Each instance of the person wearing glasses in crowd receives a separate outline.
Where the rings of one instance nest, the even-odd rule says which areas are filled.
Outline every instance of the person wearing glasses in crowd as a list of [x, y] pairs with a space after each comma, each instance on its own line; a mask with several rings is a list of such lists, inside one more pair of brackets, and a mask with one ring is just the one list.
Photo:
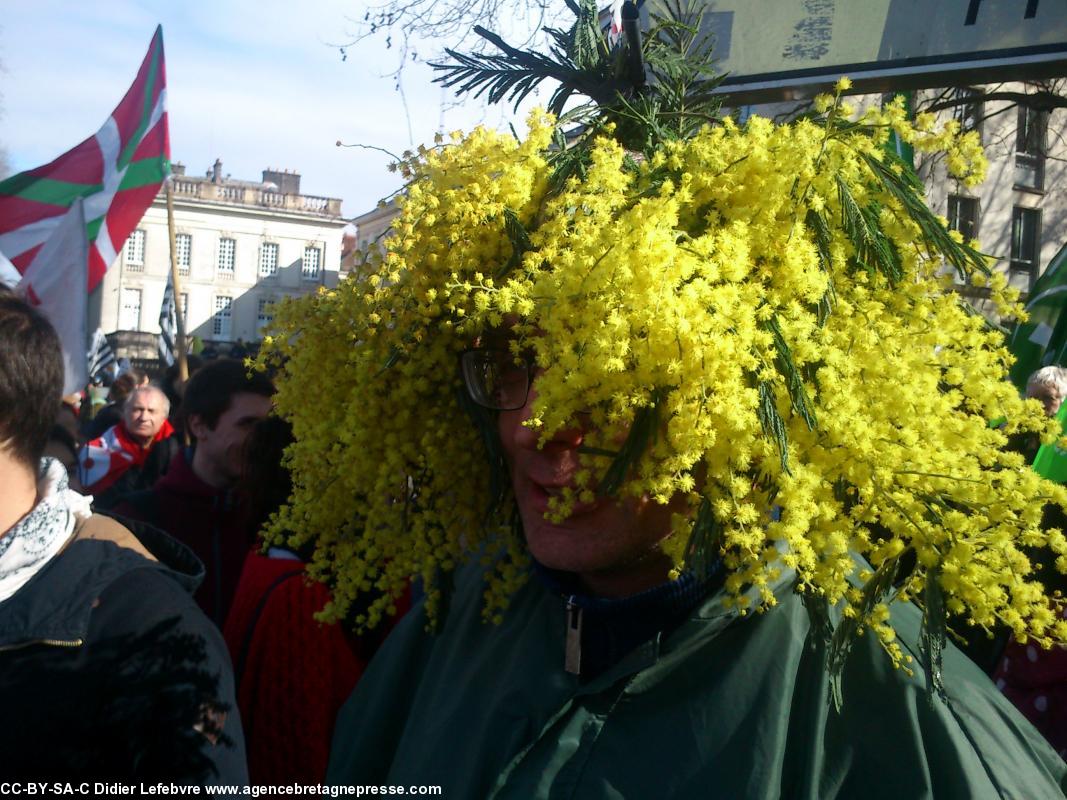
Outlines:
[[[1067, 770], [1018, 717], [978, 668], [951, 645], [945, 654], [944, 672], [951, 708], [927, 697], [920, 673], [894, 669], [871, 636], [857, 643], [842, 676], [844, 703], [836, 711], [808, 637], [809, 619], [800, 598], [778, 585], [779, 605], [752, 619], [739, 618], [726, 601], [721, 564], [671, 580], [672, 561], [660, 546], [671, 534], [671, 515], [684, 506], [641, 498], [582, 500], [561, 523], [546, 517], [552, 499], [573, 485], [587, 428], [578, 425], [559, 431], [542, 444], [528, 422], [540, 371], [529, 356], [515, 359], [504, 331], [494, 346], [465, 351], [460, 366], [468, 399], [494, 416], [533, 570], [498, 626], [483, 622], [481, 567], [461, 571], [443, 630], [430, 634], [424, 610], [417, 607], [386, 642], [338, 719], [329, 780], [440, 784], [456, 797], [629, 797], [719, 797], [788, 796], [913, 798], [958, 793], [968, 796], [1056, 796]], [[910, 652], [916, 652], [920, 613], [909, 605], [895, 619]], [[887, 759], [895, 760], [892, 772], [881, 771]], [[1004, 790], [1026, 785], [1025, 795]]]
[[[554, 76], [589, 69], [552, 99], [558, 111], [573, 87], [588, 87], [596, 104], [578, 133], [535, 111], [524, 139], [480, 129], [404, 159], [405, 197], [383, 252], [369, 253], [366, 275], [286, 307], [262, 355], [280, 368], [277, 409], [293, 423], [293, 493], [268, 533], [308, 547], [308, 573], [328, 580], [333, 594], [324, 616], [365, 629], [384, 617], [412, 577], [425, 595], [391, 632], [337, 718], [326, 781], [340, 785], [437, 786], [454, 798], [1062, 797], [1067, 766], [973, 663], [946, 640], [948, 610], [981, 626], [998, 613], [1049, 643], [1067, 638], [1053, 612], [1060, 604], [1031, 582], [1016, 543], [1047, 538], [1035, 525], [1030, 504], [1044, 493], [1067, 505], [1067, 493], [1026, 471], [984, 413], [994, 406], [1025, 430], [1047, 425], [1004, 383], [1003, 344], [959, 304], [939, 273], [949, 260], [965, 274], [986, 268], [985, 258], [950, 236], [882, 145], [890, 128], [929, 150], [953, 146], [953, 167], [978, 161], [973, 143], [914, 129], [897, 105], [853, 121], [838, 96], [819, 97], [814, 118], [789, 124], [716, 118], [708, 64], [692, 64], [686, 80], [597, 90], [638, 54], [601, 49], [596, 4], [582, 3], [570, 40], [584, 61], [560, 65]], [[481, 72], [474, 57], [455, 67], [450, 78], [503, 96], [494, 68], [540, 68], [551, 60], [508, 49]], [[647, 53], [671, 46], [666, 34], [646, 38]], [[685, 69], [687, 52], [657, 61]]]

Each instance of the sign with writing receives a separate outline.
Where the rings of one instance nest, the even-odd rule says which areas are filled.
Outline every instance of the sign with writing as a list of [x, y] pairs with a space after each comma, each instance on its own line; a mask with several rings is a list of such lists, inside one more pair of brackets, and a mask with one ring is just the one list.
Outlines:
[[[693, 0], [702, 9], [701, 28], [713, 38], [713, 53], [727, 77], [719, 89], [736, 104], [795, 99], [825, 90], [844, 74], [851, 77], [858, 92], [869, 92], [1067, 76], [1067, 0]], [[677, 0], [647, 0], [641, 8], [645, 25], [650, 8], [659, 13]]]

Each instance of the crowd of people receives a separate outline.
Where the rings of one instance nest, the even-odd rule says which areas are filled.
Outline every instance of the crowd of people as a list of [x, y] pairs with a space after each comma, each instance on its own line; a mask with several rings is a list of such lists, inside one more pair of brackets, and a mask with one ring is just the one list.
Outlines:
[[[291, 493], [283, 453], [293, 436], [286, 422], [271, 415], [271, 379], [228, 357], [198, 365], [188, 384], [166, 391], [131, 369], [113, 383], [110, 402], [79, 430], [80, 446], [61, 421], [71, 405], [60, 397], [63, 369], [59, 342], [47, 320], [6, 292], [0, 301], [0, 683], [13, 723], [0, 734], [0, 761], [10, 777], [154, 777], [226, 784], [345, 783], [444, 785], [455, 797], [548, 797], [564, 786], [569, 797], [957, 796], [1052, 797], [1064, 786], [1067, 765], [996, 689], [1001, 688], [1064, 755], [1064, 656], [1009, 643], [996, 660], [997, 684], [952, 646], [944, 659], [946, 703], [931, 703], [916, 671], [894, 670], [876, 642], [861, 641], [844, 669], [844, 705], [833, 710], [829, 682], [805, 632], [810, 620], [797, 594], [785, 594], [777, 609], [741, 623], [723, 604], [721, 571], [669, 580], [670, 563], [656, 547], [669, 535], [671, 507], [634, 499], [580, 508], [564, 525], [545, 519], [548, 496], [573, 478], [584, 430], [562, 430], [544, 445], [524, 423], [537, 390], [535, 366], [517, 367], [509, 374], [464, 371], [469, 398], [494, 413], [535, 571], [498, 626], [482, 624], [479, 575], [461, 573], [444, 628], [433, 632], [418, 602], [375, 657], [382, 637], [353, 637], [343, 625], [323, 625], [314, 620], [330, 593], [304, 576], [304, 553], [257, 544], [257, 534]], [[1027, 390], [1054, 416], [1067, 393], [1067, 370], [1049, 366], [1035, 374]], [[897, 612], [908, 652], [917, 654], [918, 609]], [[888, 746], [909, 765], [871, 781]]]
[[346, 635], [341, 627], [321, 625], [312, 617], [329, 599], [323, 586], [306, 582], [300, 555], [280, 548], [260, 552], [256, 532], [287, 496], [288, 476], [281, 453], [291, 436], [287, 423], [269, 415], [274, 388], [269, 378], [231, 357], [195, 362], [188, 384], [154, 383], [135, 368], [126, 368], [111, 384], [107, 404], [93, 415], [78, 414], [77, 397], [59, 398], [63, 369], [59, 340], [46, 319], [5, 290], [0, 295], [0, 477], [4, 483], [0, 540], [0, 686], [18, 726], [8, 726], [0, 744], [0, 772], [7, 778], [152, 778], [229, 785], [291, 781], [318, 783], [324, 778], [334, 720], [371, 653], [367, 643]]
[[[917, 671], [893, 669], [871, 637], [857, 645], [844, 670], [844, 705], [835, 712], [801, 600], [790, 592], [773, 611], [742, 622], [724, 606], [721, 570], [671, 580], [657, 545], [669, 532], [670, 507], [631, 500], [581, 509], [563, 525], [544, 520], [547, 492], [571, 479], [584, 431], [564, 430], [542, 446], [525, 422], [536, 390], [537, 369], [517, 367], [510, 375], [465, 372], [469, 397], [495, 414], [535, 570], [499, 626], [482, 623], [479, 569], [461, 571], [444, 629], [432, 632], [420, 603], [400, 622], [359, 683], [381, 640], [316, 622], [313, 615], [330, 600], [325, 587], [306, 581], [302, 552], [257, 546], [256, 536], [291, 491], [282, 453], [293, 438], [288, 424], [271, 414], [273, 386], [267, 377], [230, 358], [204, 363], [173, 398], [135, 373], [117, 381], [111, 403], [91, 422], [74, 461], [66, 438], [56, 436], [63, 368], [58, 339], [46, 320], [11, 294], [0, 294], [0, 680], [11, 721], [0, 736], [4, 777], [159, 777], [194, 783], [434, 784], [457, 797], [548, 797], [560, 786], [572, 797], [952, 796], [1053, 797], [1062, 790], [1067, 766], [964, 654], [951, 647], [944, 660], [946, 703], [932, 702]], [[1033, 646], [1012, 643], [996, 660], [997, 682], [1063, 753], [1063, 653], [1036, 654]], [[1028, 390], [1054, 415], [1067, 392], [1067, 370], [1050, 366], [1035, 376]], [[898, 625], [917, 657], [918, 610], [899, 611]], [[883, 769], [886, 743], [911, 767]]]

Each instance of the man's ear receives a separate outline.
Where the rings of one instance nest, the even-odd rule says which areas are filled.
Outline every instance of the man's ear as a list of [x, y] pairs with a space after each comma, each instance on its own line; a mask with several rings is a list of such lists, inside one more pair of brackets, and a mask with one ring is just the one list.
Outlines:
[[202, 439], [210, 430], [209, 426], [205, 423], [201, 416], [197, 414], [192, 414], [187, 417], [187, 426], [189, 431], [194, 438], [198, 440]]

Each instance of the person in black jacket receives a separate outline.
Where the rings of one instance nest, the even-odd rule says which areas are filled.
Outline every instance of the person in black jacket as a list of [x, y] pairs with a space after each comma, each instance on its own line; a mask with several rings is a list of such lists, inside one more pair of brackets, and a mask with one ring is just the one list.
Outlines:
[[58, 337], [46, 320], [18, 298], [0, 293], [0, 704], [5, 722], [0, 728], [0, 774], [7, 780], [153, 780], [189, 784], [247, 784], [243, 738], [234, 696], [232, 671], [223, 640], [189, 595], [203, 575], [203, 567], [186, 548], [145, 525], [133, 533], [115, 520], [92, 514], [88, 499], [70, 490], [60, 461], [41, 458], [60, 400], [64, 366]]

